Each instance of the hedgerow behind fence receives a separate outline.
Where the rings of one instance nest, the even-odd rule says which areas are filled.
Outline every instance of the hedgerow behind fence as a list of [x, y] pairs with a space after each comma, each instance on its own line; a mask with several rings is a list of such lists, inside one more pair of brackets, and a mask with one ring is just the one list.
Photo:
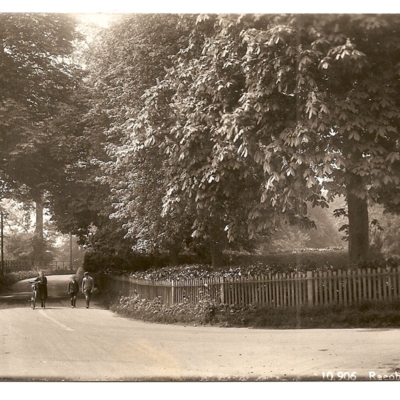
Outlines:
[[199, 279], [186, 279], [163, 281], [137, 279], [130, 277], [105, 275], [105, 289], [119, 292], [125, 296], [139, 295], [150, 300], [158, 297], [168, 304], [190, 302], [195, 304], [206, 297], [222, 303], [231, 305], [236, 304], [246, 305], [255, 304], [282, 307], [310, 306], [338, 304], [346, 305], [366, 301], [394, 300], [400, 298], [400, 267], [389, 268], [343, 270], [335, 271], [314, 271], [270, 274], [247, 277], [219, 277]]

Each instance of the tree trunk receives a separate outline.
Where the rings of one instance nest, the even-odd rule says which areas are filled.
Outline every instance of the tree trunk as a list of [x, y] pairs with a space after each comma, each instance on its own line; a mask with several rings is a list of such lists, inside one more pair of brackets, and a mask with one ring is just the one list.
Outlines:
[[214, 240], [211, 244], [211, 257], [212, 267], [214, 268], [218, 268], [222, 266], [223, 266], [223, 259], [222, 246], [218, 241], [214, 242]]
[[220, 220], [216, 219], [210, 221], [208, 226], [209, 242], [211, 257], [212, 268], [218, 268], [223, 266], [223, 251], [226, 245], [226, 237], [225, 233], [222, 228], [223, 224]]
[[34, 233], [37, 238], [42, 239], [43, 239], [44, 236], [43, 231], [43, 225], [44, 227], [43, 220], [44, 222], [43, 215], [43, 209], [44, 211], [43, 203], [42, 199], [40, 199], [35, 201], [35, 206], [36, 220], [35, 229]]
[[179, 246], [171, 246], [169, 249], [169, 262], [171, 266], [176, 266], [179, 264], [179, 260], [180, 248]]
[[44, 208], [43, 205], [43, 200], [41, 196], [37, 196], [35, 203], [35, 212], [36, 216], [35, 225], [34, 237], [32, 242], [33, 248], [33, 255], [34, 263], [38, 265], [42, 265], [45, 260], [45, 248], [43, 228], [44, 227], [43, 220], [44, 222], [43, 213]]
[[369, 248], [369, 232], [368, 209], [367, 194], [361, 177], [352, 175], [349, 184], [348, 182], [347, 193], [348, 214], [349, 224], [349, 261], [352, 263], [367, 261]]

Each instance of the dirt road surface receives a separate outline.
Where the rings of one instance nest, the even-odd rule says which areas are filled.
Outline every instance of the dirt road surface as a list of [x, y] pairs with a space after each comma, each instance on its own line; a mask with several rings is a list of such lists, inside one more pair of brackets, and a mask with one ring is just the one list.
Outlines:
[[33, 310], [29, 308], [30, 285], [25, 281], [18, 282], [11, 292], [0, 296], [0, 381], [7, 381], [221, 381], [352, 380], [400, 380], [400, 346], [398, 329], [280, 330], [165, 325], [146, 323], [123, 318], [103, 308], [94, 302], [90, 309], [86, 309], [82, 295], [78, 299], [77, 308], [71, 310], [66, 291], [69, 276], [48, 276], [49, 299], [46, 309], [37, 308]]

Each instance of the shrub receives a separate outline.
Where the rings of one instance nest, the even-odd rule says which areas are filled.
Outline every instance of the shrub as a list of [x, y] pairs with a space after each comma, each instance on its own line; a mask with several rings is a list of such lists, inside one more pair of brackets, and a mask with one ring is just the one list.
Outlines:
[[83, 267], [86, 271], [93, 272], [108, 270], [117, 271], [126, 271], [145, 270], [151, 267], [157, 266], [159, 268], [167, 265], [168, 261], [167, 257], [163, 255], [156, 256], [152, 255], [146, 255], [132, 252], [124, 257], [109, 252], [93, 251], [87, 251], [84, 256]]
[[121, 294], [108, 292], [103, 296], [103, 300], [110, 310], [124, 316], [151, 322], [178, 324], [189, 324], [210, 325], [217, 324], [227, 326], [241, 326], [245, 325], [247, 312], [255, 308], [252, 306], [235, 306], [219, 303], [206, 296], [196, 304], [186, 301], [176, 304], [167, 304], [162, 301], [160, 297], [150, 300], [142, 298], [138, 295], [130, 297], [119, 295]]
[[139, 296], [128, 297], [115, 293], [108, 292], [102, 298], [111, 310], [123, 316], [156, 323], [173, 324], [215, 325], [225, 327], [242, 327], [249, 326], [257, 328], [292, 329], [301, 328], [305, 329], [316, 328], [348, 328], [400, 326], [400, 317], [398, 311], [400, 307], [399, 301], [377, 303], [371, 302], [346, 306], [340, 305], [292, 308], [251, 305], [246, 306], [217, 303], [206, 297], [197, 304], [186, 302], [171, 305], [165, 304], [159, 297], [152, 300], [143, 299]]
[[32, 278], [37, 276], [38, 275], [38, 271], [16, 271], [18, 272], [13, 272], [0, 276], [0, 291], [3, 291], [7, 289], [12, 285], [17, 282], [21, 280]]

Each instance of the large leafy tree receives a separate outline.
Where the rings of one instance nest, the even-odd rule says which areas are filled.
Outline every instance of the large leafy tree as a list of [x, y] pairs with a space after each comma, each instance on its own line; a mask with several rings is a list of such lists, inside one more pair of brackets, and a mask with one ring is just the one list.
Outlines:
[[[100, 174], [97, 160], [106, 160], [105, 148], [104, 121], [99, 113], [90, 114], [90, 92], [87, 85], [82, 84], [75, 93], [73, 107], [69, 107], [64, 114], [59, 116], [56, 122], [56, 129], [64, 139], [61, 142], [59, 150], [62, 154], [63, 167], [59, 172], [57, 181], [52, 184], [47, 203], [53, 220], [61, 232], [75, 234], [78, 238], [79, 244], [90, 247], [93, 242], [93, 226], [106, 230], [110, 237], [115, 227], [109, 228], [109, 215], [112, 210], [109, 198], [110, 191], [108, 185], [102, 185], [96, 179]], [[109, 240], [105, 242], [107, 248], [111, 241]]]
[[[304, 222], [306, 200], [323, 207], [334, 195], [344, 195], [347, 201], [349, 224], [349, 254], [351, 262], [368, 258], [368, 201], [378, 201], [394, 207], [400, 199], [395, 189], [399, 182], [399, 110], [398, 87], [400, 39], [398, 35], [399, 15], [350, 15], [221, 15], [217, 16], [200, 16], [190, 38], [190, 45], [178, 55], [165, 80], [147, 93], [148, 103], [134, 129], [146, 136], [145, 144], [155, 145], [167, 154], [172, 166], [168, 193], [163, 200], [166, 213], [185, 199], [194, 197], [198, 213], [195, 224], [196, 234], [205, 234], [209, 225], [211, 232], [217, 232], [215, 225], [224, 226], [229, 238], [234, 240], [245, 229], [251, 236], [269, 228], [280, 214], [286, 214], [290, 220]], [[322, 187], [328, 190], [327, 199], [322, 194]]]
[[[256, 65], [264, 58], [265, 49], [272, 58], [271, 47], [274, 51], [276, 59], [273, 74], [277, 91], [294, 93], [296, 102], [296, 123], [281, 134], [286, 144], [296, 149], [291, 163], [310, 166], [305, 175], [311, 187], [316, 179], [326, 179], [325, 185], [331, 195], [344, 194], [347, 201], [349, 224], [349, 254], [351, 262], [368, 258], [368, 200], [390, 203], [381, 195], [386, 191], [394, 188], [399, 184], [398, 165], [400, 156], [398, 139], [399, 103], [397, 99], [400, 43], [397, 33], [399, 16], [347, 15], [327, 15], [322, 17], [310, 16], [283, 17], [272, 32], [249, 32], [248, 41], [254, 47], [250, 54], [256, 59], [249, 62]], [[293, 63], [284, 62], [285, 58], [294, 53], [296, 57]], [[252, 97], [250, 106], [264, 105]], [[399, 197], [390, 199], [391, 204], [399, 202]], [[254, 85], [256, 92], [262, 86]], [[264, 39], [269, 39], [266, 46]]]
[[107, 53], [100, 39], [107, 34], [98, 27], [92, 27], [84, 23], [77, 28], [84, 33], [86, 39], [77, 50], [76, 56], [80, 63], [84, 66], [85, 72], [83, 81], [74, 93], [73, 107], [69, 107], [56, 121], [57, 130], [63, 133], [66, 139], [62, 143], [62, 148], [64, 167], [48, 198], [48, 205], [52, 214], [52, 219], [57, 225], [61, 232], [74, 234], [78, 239], [78, 243], [87, 249], [104, 254], [124, 253], [131, 244], [123, 238], [126, 232], [122, 227], [122, 222], [111, 221], [109, 215], [113, 210], [111, 204], [109, 184], [103, 179], [103, 173], [100, 166], [106, 164], [109, 160], [105, 150], [109, 141], [105, 133], [110, 126], [110, 118], [107, 112], [105, 97], [97, 87], [96, 77], [103, 76], [104, 69], [99, 72], [97, 68], [107, 65]]
[[80, 83], [81, 76], [80, 70], [73, 62], [74, 43], [78, 38], [74, 19], [68, 15], [50, 14], [0, 14], [0, 143], [0, 176], [4, 188], [15, 197], [36, 202], [37, 222], [35, 243], [37, 248], [43, 247], [43, 209], [45, 192], [52, 188], [59, 178], [59, 173], [63, 170], [64, 162], [62, 147], [65, 139], [64, 133], [57, 130], [57, 119], [73, 107], [73, 93]]
[[241, 19], [236, 16], [200, 16], [191, 34], [188, 46], [177, 55], [165, 79], [147, 92], [146, 106], [133, 128], [137, 137], [144, 136], [143, 146], [150, 148], [155, 147], [164, 154], [169, 165], [168, 186], [163, 199], [164, 214], [173, 213], [182, 204], [193, 202], [196, 211], [192, 235], [209, 241], [214, 258], [213, 264], [218, 264], [219, 254], [229, 241], [240, 241], [246, 238], [255, 239], [260, 235], [270, 234], [283, 219], [290, 223], [311, 224], [306, 215], [306, 199], [318, 204], [324, 199], [296, 180], [293, 171], [289, 174], [285, 167], [294, 151], [278, 136], [295, 118], [292, 95], [272, 95], [268, 125], [260, 120], [267, 110], [257, 113], [242, 106], [252, 81], [247, 79], [250, 71], [244, 67], [248, 47], [242, 36], [244, 30], [252, 27], [269, 28], [273, 22], [272, 16], [256, 18], [248, 16]]
[[90, 107], [87, 118], [91, 126], [87, 128], [86, 134], [101, 142], [103, 151], [97, 152], [96, 164], [99, 168], [97, 172], [97, 181], [102, 183], [109, 191], [108, 202], [113, 204], [113, 208], [109, 213], [115, 222], [108, 222], [114, 226], [116, 222], [125, 233], [126, 242], [135, 250], [156, 253], [161, 250], [170, 250], [172, 255], [176, 256], [186, 236], [190, 236], [191, 216], [190, 206], [183, 204], [181, 210], [162, 218], [162, 201], [165, 191], [168, 166], [164, 161], [165, 157], [155, 148], [149, 149], [143, 147], [144, 135], [136, 136], [131, 130], [138, 114], [145, 104], [142, 97], [145, 91], [163, 79], [167, 68], [171, 66], [171, 56], [187, 45], [188, 28], [195, 22], [192, 16], [164, 15], [127, 15], [120, 18], [108, 29], [104, 30], [88, 49], [86, 58], [89, 72], [88, 85], [90, 92]]

